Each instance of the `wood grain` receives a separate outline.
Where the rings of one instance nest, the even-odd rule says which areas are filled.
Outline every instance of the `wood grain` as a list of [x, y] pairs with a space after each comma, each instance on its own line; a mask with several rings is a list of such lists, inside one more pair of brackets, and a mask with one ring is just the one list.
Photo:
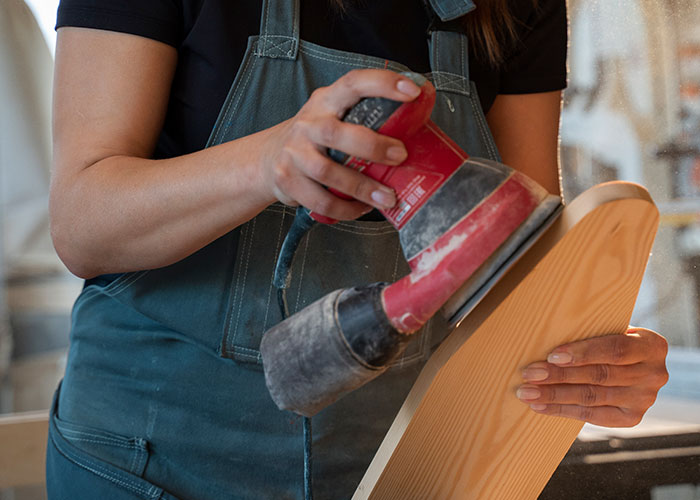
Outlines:
[[0, 417], [0, 489], [41, 484], [45, 482], [45, 460], [48, 435], [48, 411], [31, 412]]
[[536, 499], [583, 425], [579, 421], [536, 414], [514, 396], [523, 366], [542, 359], [555, 347], [566, 342], [600, 335], [624, 333], [628, 325], [658, 224], [659, 213], [645, 189], [632, 183], [614, 182], [592, 187], [567, 206], [558, 220], [517, 263], [431, 357], [406, 400], [352, 499], [475, 499], [521, 500]]

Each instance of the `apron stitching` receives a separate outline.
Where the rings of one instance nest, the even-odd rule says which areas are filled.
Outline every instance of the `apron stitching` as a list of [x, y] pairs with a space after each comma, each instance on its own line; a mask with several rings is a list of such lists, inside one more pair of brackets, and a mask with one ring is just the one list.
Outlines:
[[[311, 57], [341, 64], [359, 67], [384, 68], [384, 64], [377, 61], [364, 61], [360, 59], [332, 54], [325, 53], [312, 48], [301, 46], [299, 50], [303, 53], [305, 53]], [[392, 63], [388, 65], [388, 68], [395, 71], [400, 71], [405, 69], [404, 67]]]
[[270, 2], [269, 2], [265, 0], [264, 2], [265, 6], [265, 11], [264, 30], [263, 35], [267, 35], [268, 34], [269, 20]]
[[121, 285], [117, 287], [117, 289], [112, 291], [112, 295], [116, 295], [121, 293], [143, 277], [150, 271], [147, 270], [145, 271], [141, 271], [136, 273], [129, 279], [124, 281]]
[[[270, 303], [273, 290], [274, 286], [273, 285], [275, 270], [273, 266], [272, 276], [268, 290], [268, 294], [264, 320], [263, 325], [262, 333], [264, 333], [266, 329], [270, 308]], [[280, 221], [277, 241], [275, 255], [278, 255], [280, 251], [280, 243], [284, 226], [285, 215], [283, 214]]]
[[333, 226], [352, 229], [358, 229], [370, 232], [374, 232], [385, 231], [394, 229], [391, 225], [387, 223], [383, 223], [378, 227], [374, 227], [368, 226], [364, 227], [357, 224], [363, 221], [356, 221], [356, 224], [340, 221]]
[[438, 71], [441, 71], [442, 66], [443, 66], [442, 62], [440, 58], [440, 44], [441, 34], [442, 33], [438, 32], [435, 38], [436, 58], [436, 63]]
[[72, 460], [80, 466], [103, 478], [114, 482], [121, 485], [126, 488], [134, 490], [137, 492], [154, 498], [156, 487], [151, 485], [149, 489], [145, 489], [138, 484], [126, 478], [120, 478], [93, 461], [84, 457], [77, 457], [73, 456]]
[[464, 35], [459, 35], [460, 37], [460, 65], [461, 75], [466, 78], [467, 73], [465, 67], [465, 43], [465, 39]]
[[[479, 130], [482, 140], [486, 145], [489, 151], [490, 154], [492, 152], [491, 151], [486, 139], [485, 135], [481, 126], [478, 126]], [[474, 99], [470, 99], [470, 102], [473, 110], [475, 114], [478, 114], [477, 111], [474, 101]], [[477, 119], [480, 123], [481, 121], [477, 115]]]
[[242, 72], [247, 74], [246, 80], [243, 83], [242, 87], [237, 92], [238, 96], [234, 99], [231, 99], [224, 114], [225, 118], [225, 122], [229, 123], [222, 128], [217, 143], [220, 143], [220, 141], [226, 134], [230, 128], [232, 119], [231, 116], [234, 113], [251, 77], [253, 72], [251, 66], [251, 71], [247, 72], [247, 68], [252, 63], [254, 65], [256, 58], [248, 58]]
[[[92, 442], [92, 443], [103, 444], [137, 450], [141, 448], [137, 447], [139, 446], [126, 444], [120, 441], [108, 439], [107, 438], [103, 439], [102, 438], [94, 439], [83, 438], [71, 436], [72, 437], [66, 438], [73, 441]], [[65, 435], [69, 433], [61, 431]]]
[[393, 234], [396, 232], [387, 230], [380, 233], [369, 231], [364, 231], [361, 229], [356, 229], [354, 230], [342, 228], [332, 228], [333, 230], [347, 233], [368, 236], [370, 237], [375, 236], [381, 236]]
[[[237, 307], [237, 299], [239, 287], [238, 285], [241, 272], [241, 266], [235, 266], [235, 276], [229, 289], [229, 294], [231, 294], [228, 305], [229, 315], [228, 325], [225, 329], [224, 337], [222, 343], [222, 351], [225, 356], [229, 351], [231, 332], [234, 316], [233, 312]], [[245, 225], [241, 228], [239, 245], [240, 245], [243, 252], [246, 243], [247, 231], [247, 225]]]
[[[250, 230], [250, 235], [249, 239], [250, 243], [249, 248], [246, 253], [245, 262], [241, 287], [240, 301], [241, 305], [244, 297], [245, 284], [247, 276], [247, 272], [249, 267], [250, 257], [252, 253], [252, 244], [254, 237], [256, 223], [256, 219], [254, 217]], [[234, 333], [232, 340], [235, 344], [239, 328], [239, 323], [240, 315], [242, 308], [239, 304]]]
[[492, 160], [498, 158], [498, 153], [493, 144], [489, 135], [484, 130], [489, 130], [483, 114], [477, 107], [473, 96], [470, 96], [470, 101], [474, 110], [474, 113], [481, 126], [479, 128], [480, 132], [488, 150], [492, 156]]
[[[274, 48], [278, 50], [280, 54], [290, 55], [291, 49], [288, 51], [284, 48], [284, 44], [292, 44], [293, 48], [293, 38], [286, 36], [282, 36], [272, 35], [259, 38], [264, 42], [265, 46], [262, 53], [256, 53], [256, 55], [264, 56], [266, 55], [268, 56], [279, 55], [271, 53], [268, 49]], [[279, 38], [277, 37], [291, 39], [276, 44], [273, 38]]]
[[400, 248], [400, 244], [398, 242], [396, 245], [397, 247], [394, 267], [392, 275], [392, 282], [396, 281], [398, 276], [398, 272], [399, 258], [402, 253]]
[[299, 311], [299, 305], [302, 286], [306, 259], [308, 252], [309, 241], [312, 233], [308, 232], [306, 236], [303, 259], [300, 271], [298, 291], [295, 306], [295, 311]]
[[292, 25], [293, 31], [293, 36], [295, 40], [296, 41], [299, 37], [299, 23], [297, 19], [298, 15], [299, 15], [298, 0], [291, 0], [295, 2], [293, 9]]
[[[229, 324], [226, 335], [225, 344], [225, 349], [228, 353], [230, 346], [234, 344], [237, 335], [238, 325], [243, 297], [243, 291], [245, 286], [240, 284], [242, 283], [244, 271], [244, 266], [238, 264], [236, 275], [234, 296], [232, 302], [233, 306], [237, 312], [234, 325], [234, 316], [232, 313], [229, 320]], [[241, 231], [241, 251], [242, 255], [246, 255], [246, 249], [249, 240], [250, 228], [247, 223]]]
[[[113, 294], [118, 294], [123, 288], [134, 280], [134, 277], [144, 271], [140, 271], [132, 274], [126, 277], [125, 278], [122, 282], [115, 285], [112, 289], [108, 290], [108, 293]], [[106, 291], [109, 287], [109, 286], [105, 288]]]

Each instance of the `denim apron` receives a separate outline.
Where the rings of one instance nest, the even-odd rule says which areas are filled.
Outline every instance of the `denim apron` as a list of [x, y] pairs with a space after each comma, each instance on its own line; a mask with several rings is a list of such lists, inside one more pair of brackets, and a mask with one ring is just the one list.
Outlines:
[[[277, 409], [267, 393], [258, 348], [263, 332], [281, 319], [272, 280], [277, 255], [295, 210], [275, 202], [250, 221], [183, 260], [165, 268], [123, 274], [113, 279], [88, 280], [74, 307], [71, 343], [65, 377], [56, 394], [51, 414], [46, 481], [51, 499], [101, 498], [196, 499], [303, 499], [304, 452], [301, 417]], [[247, 50], [207, 145], [211, 146], [246, 136], [292, 117], [317, 87], [328, 85], [355, 68], [385, 68], [399, 72], [410, 69], [391, 61], [322, 47], [299, 39], [299, 0], [263, 0], [260, 35], [249, 38]], [[445, 322], [437, 317], [385, 374], [313, 417], [313, 486], [316, 499], [350, 498], [426, 359], [447, 333]], [[393, 282], [408, 272], [394, 229], [385, 221], [353, 221], [317, 226], [302, 241], [295, 257], [287, 296], [292, 314], [333, 289], [379, 281]], [[468, 72], [467, 37], [456, 32], [437, 30], [430, 34], [429, 46], [432, 72], [427, 75], [439, 91], [432, 119], [470, 155], [499, 159]], [[432, 8], [444, 19], [459, 17], [474, 7], [470, 0], [431, 0]]]

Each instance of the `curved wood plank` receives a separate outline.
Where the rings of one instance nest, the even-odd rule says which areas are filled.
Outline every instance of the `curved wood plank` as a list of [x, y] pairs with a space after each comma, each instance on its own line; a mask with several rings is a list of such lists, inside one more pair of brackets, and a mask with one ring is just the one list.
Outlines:
[[431, 357], [406, 400], [352, 499], [480, 499], [517, 500], [536, 499], [583, 425], [579, 421], [536, 414], [515, 397], [515, 388], [521, 383], [520, 372], [529, 363], [543, 359], [556, 346], [583, 338], [626, 332], [658, 224], [659, 214], [646, 189], [632, 183], [614, 182], [592, 187], [567, 206], [558, 220], [517, 263]]

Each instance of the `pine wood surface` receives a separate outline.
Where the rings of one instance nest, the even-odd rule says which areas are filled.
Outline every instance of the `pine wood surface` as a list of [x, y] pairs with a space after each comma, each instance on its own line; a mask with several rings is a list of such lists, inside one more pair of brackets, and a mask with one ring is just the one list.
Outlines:
[[48, 414], [45, 410], [38, 412], [31, 412], [0, 417], [0, 489], [41, 484], [45, 481], [45, 460], [48, 435]]
[[412, 389], [352, 499], [356, 500], [467, 499], [527, 500], [536, 499], [583, 426], [580, 421], [536, 414], [514, 396], [523, 366], [545, 358], [554, 347], [573, 340], [626, 332], [658, 224], [659, 213], [645, 189], [632, 183], [614, 182], [594, 186], [566, 206], [558, 220], [504, 277], [431, 357]]

